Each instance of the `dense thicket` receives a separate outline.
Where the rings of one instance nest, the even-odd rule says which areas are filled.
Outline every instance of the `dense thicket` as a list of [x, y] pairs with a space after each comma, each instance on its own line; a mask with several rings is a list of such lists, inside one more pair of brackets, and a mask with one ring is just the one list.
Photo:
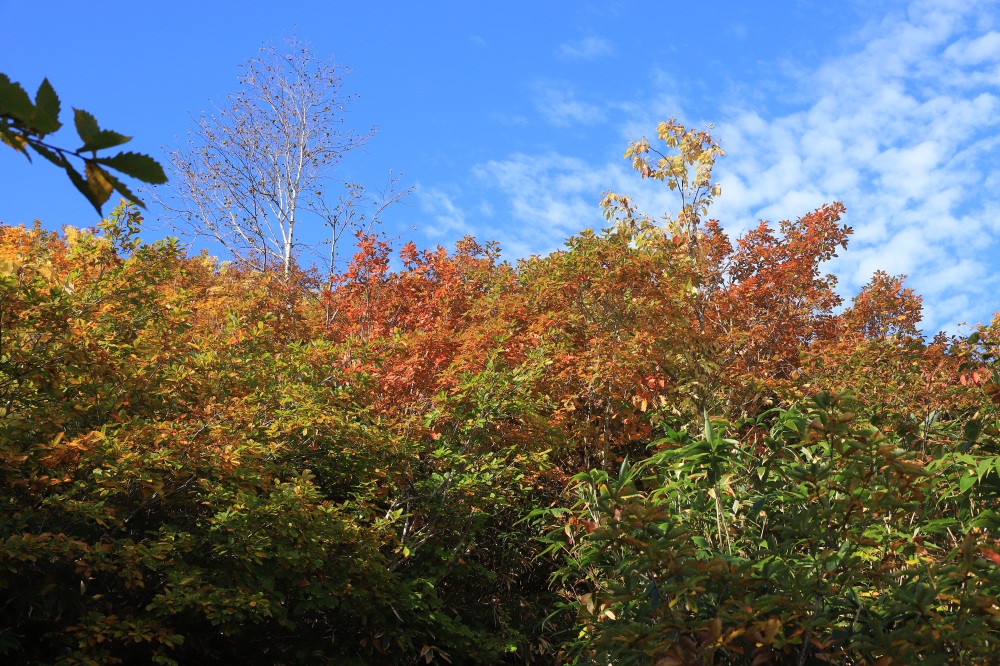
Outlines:
[[[998, 374], [992, 369], [1000, 338], [1000, 320], [965, 340], [919, 337], [920, 300], [896, 278], [878, 273], [846, 309], [819, 265], [848, 242], [837, 203], [771, 229], [766, 223], [731, 244], [719, 225], [698, 216], [711, 182], [707, 139], [671, 124], [660, 135], [691, 165], [701, 164], [677, 222], [655, 226], [616, 195], [606, 200], [610, 228], [573, 236], [562, 251], [512, 264], [499, 262], [496, 247], [465, 239], [451, 252], [403, 247], [397, 261], [379, 238], [361, 235], [352, 265], [332, 282], [304, 270], [273, 274], [184, 253], [174, 242], [141, 243], [137, 210], [123, 205], [96, 231], [0, 228], [0, 652], [8, 663], [346, 663], [859, 664], [986, 663], [996, 650], [1000, 605]], [[640, 174], [658, 177], [640, 158]]]

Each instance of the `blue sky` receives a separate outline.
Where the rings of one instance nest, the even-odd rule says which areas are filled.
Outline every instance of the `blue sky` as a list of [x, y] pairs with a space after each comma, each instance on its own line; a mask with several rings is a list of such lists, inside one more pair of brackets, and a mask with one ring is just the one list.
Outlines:
[[[761, 219], [795, 218], [829, 201], [844, 201], [854, 233], [849, 249], [828, 265], [849, 297], [878, 269], [910, 275], [908, 283], [924, 296], [926, 331], [989, 320], [1000, 305], [1000, 170], [995, 156], [1000, 136], [1000, 10], [995, 2], [937, 1], [637, 2], [327, 2], [155, 3], [107, 1], [96, 5], [50, 0], [41, 14], [36, 1], [0, 0], [4, 17], [25, 17], [25, 25], [0, 39], [0, 70], [32, 91], [47, 75], [65, 103], [92, 111], [103, 125], [136, 137], [130, 146], [154, 155], [182, 141], [193, 117], [235, 88], [239, 63], [294, 30], [320, 53], [352, 68], [346, 86], [360, 97], [349, 109], [347, 122], [357, 128], [380, 127], [365, 153], [355, 153], [340, 166], [340, 175], [378, 186], [392, 168], [416, 191], [386, 217], [384, 232], [422, 245], [449, 244], [464, 234], [501, 242], [509, 259], [554, 250], [569, 235], [602, 222], [597, 204], [607, 189], [634, 194], [651, 215], [677, 209], [670, 193], [636, 180], [622, 156], [628, 141], [653, 132], [657, 122], [673, 115], [690, 126], [711, 123], [727, 154], [716, 167], [724, 191], [711, 211], [734, 236]], [[0, 221], [15, 224], [40, 219], [48, 227], [92, 225], [96, 216], [60, 173], [43, 162], [32, 166], [11, 151], [0, 153]], [[151, 207], [148, 235], [167, 235]]]

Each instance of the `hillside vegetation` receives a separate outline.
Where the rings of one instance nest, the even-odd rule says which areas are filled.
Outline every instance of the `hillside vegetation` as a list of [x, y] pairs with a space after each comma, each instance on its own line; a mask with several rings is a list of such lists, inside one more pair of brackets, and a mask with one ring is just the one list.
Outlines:
[[6, 663], [479, 664], [989, 664], [1000, 645], [1000, 515], [1000, 374], [993, 368], [1000, 345], [1000, 318], [964, 339], [919, 334], [920, 301], [899, 278], [880, 273], [848, 304], [842, 303], [821, 265], [849, 243], [837, 202], [731, 240], [705, 210], [718, 191], [710, 175], [719, 146], [674, 122], [660, 125], [663, 155], [652, 163], [648, 141], [629, 147], [638, 174], [663, 181], [682, 196], [681, 212], [663, 222], [642, 216], [625, 195], [607, 195], [608, 229], [578, 233], [558, 252], [507, 264], [495, 245], [465, 238], [450, 252], [405, 245], [396, 252], [378, 236], [359, 234], [351, 265], [336, 274], [187, 255], [174, 240], [142, 243], [138, 208], [124, 203], [94, 230], [0, 227], [0, 654]]

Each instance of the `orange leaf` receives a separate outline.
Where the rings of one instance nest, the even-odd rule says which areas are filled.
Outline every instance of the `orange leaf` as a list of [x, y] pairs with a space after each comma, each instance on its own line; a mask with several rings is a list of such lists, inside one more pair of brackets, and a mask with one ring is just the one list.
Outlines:
[[983, 556], [991, 561], [996, 565], [1000, 566], [1000, 554], [997, 554], [994, 550], [990, 548], [985, 546], [981, 546], [980, 550]]

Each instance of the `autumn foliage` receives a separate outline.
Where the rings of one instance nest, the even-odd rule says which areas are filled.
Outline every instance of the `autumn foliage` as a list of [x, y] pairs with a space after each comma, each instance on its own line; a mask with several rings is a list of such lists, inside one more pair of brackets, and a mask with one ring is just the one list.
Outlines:
[[998, 647], [1000, 428], [1000, 320], [963, 339], [920, 334], [920, 299], [897, 277], [879, 273], [846, 305], [822, 265], [849, 244], [839, 202], [731, 239], [706, 211], [720, 191], [711, 174], [721, 149], [710, 136], [670, 121], [628, 151], [635, 169], [680, 193], [681, 212], [661, 223], [637, 211], [629, 196], [611, 193], [603, 201], [609, 228], [582, 231], [553, 254], [504, 263], [496, 246], [465, 238], [453, 249], [393, 248], [378, 236], [360, 233], [351, 265], [331, 278], [301, 266], [273, 273], [186, 252], [174, 241], [141, 243], [139, 212], [125, 204], [93, 230], [0, 227], [0, 652], [9, 663], [454, 663], [851, 664], [988, 663]]

